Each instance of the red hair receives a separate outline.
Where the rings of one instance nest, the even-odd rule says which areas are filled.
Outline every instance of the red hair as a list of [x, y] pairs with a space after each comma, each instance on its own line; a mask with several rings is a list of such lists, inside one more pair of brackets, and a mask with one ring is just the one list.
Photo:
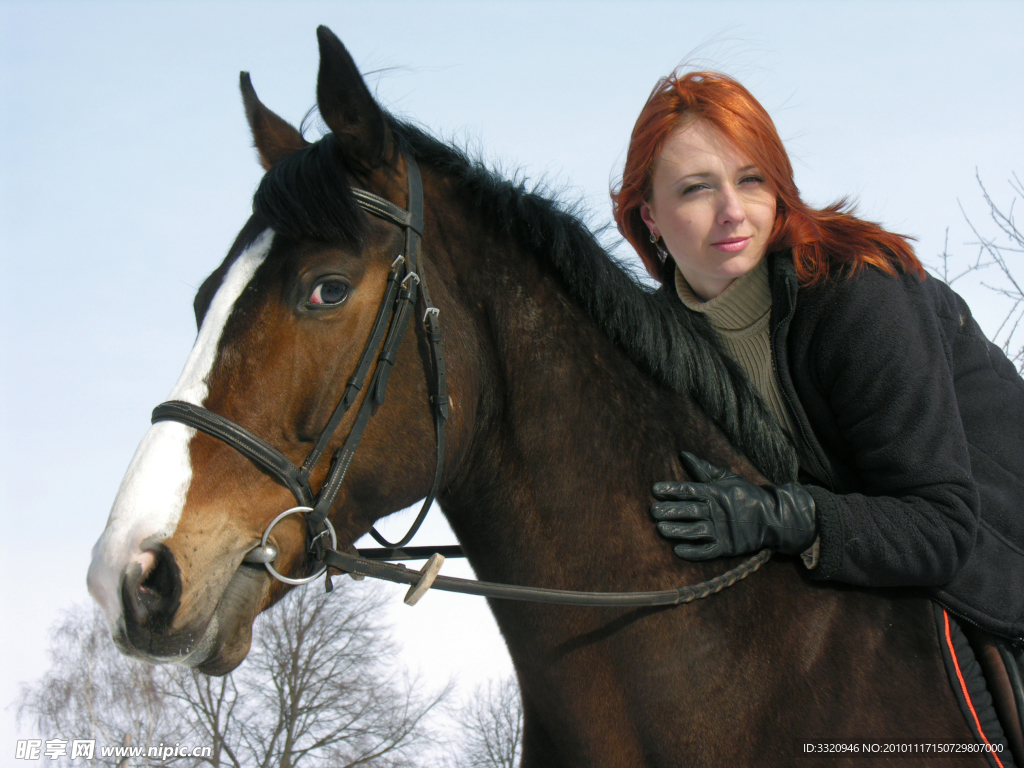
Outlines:
[[897, 267], [924, 277], [925, 273], [906, 237], [883, 230], [879, 225], [856, 218], [845, 198], [819, 211], [801, 201], [787, 153], [771, 118], [761, 105], [739, 82], [716, 72], [691, 72], [681, 76], [676, 72], [658, 81], [640, 114], [633, 130], [620, 186], [611, 192], [614, 219], [620, 232], [638, 252], [649, 274], [661, 281], [663, 256], [649, 239], [649, 231], [641, 219], [640, 206], [650, 196], [655, 163], [669, 134], [694, 119], [705, 119], [753, 160], [776, 195], [776, 219], [765, 253], [791, 248], [800, 284], [809, 286], [828, 277], [831, 266], [841, 265], [851, 274], [870, 264], [896, 276]]

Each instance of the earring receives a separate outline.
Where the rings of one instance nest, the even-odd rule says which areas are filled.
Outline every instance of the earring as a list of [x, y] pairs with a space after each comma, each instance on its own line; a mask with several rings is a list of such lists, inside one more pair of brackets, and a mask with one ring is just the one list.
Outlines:
[[653, 230], [652, 230], [650, 234], [650, 241], [652, 244], [656, 244], [659, 240], [659, 236], [657, 236]]

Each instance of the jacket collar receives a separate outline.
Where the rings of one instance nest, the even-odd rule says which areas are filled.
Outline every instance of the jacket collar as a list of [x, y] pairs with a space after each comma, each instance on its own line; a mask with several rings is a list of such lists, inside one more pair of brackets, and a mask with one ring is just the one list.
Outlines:
[[780, 327], [785, 325], [787, 330], [797, 303], [798, 281], [792, 256], [789, 250], [768, 253], [769, 282], [772, 298], [772, 307], [770, 328], [773, 337]]

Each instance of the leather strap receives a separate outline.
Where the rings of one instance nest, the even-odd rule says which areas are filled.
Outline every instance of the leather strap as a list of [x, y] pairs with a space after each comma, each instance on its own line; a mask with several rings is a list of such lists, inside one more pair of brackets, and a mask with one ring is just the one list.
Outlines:
[[993, 642], [1005, 667], [1006, 678], [1012, 695], [1012, 707], [1006, 706], [1007, 719], [1003, 724], [1005, 735], [1013, 748], [1015, 759], [1019, 764], [1024, 757], [1024, 680], [1021, 673], [1019, 658], [1019, 651], [1015, 654], [1007, 642], [999, 638], [993, 638]]
[[[761, 552], [732, 569], [707, 581], [670, 590], [639, 592], [588, 592], [528, 587], [438, 576], [434, 580], [430, 588], [451, 592], [496, 598], [561, 605], [625, 607], [663, 605], [667, 606], [684, 604], [708, 597], [746, 577], [760, 568], [771, 556], [769, 549]], [[375, 578], [412, 586], [420, 583], [421, 573], [403, 566], [369, 559], [334, 550], [327, 550], [323, 561], [327, 566], [358, 576]]]
[[368, 191], [357, 188], [352, 188], [352, 192], [360, 206], [377, 217], [390, 221], [401, 227], [411, 229], [421, 236], [423, 227], [422, 216], [418, 219], [414, 218], [410, 212], [402, 209], [389, 201]]
[[397, 358], [398, 349], [407, 329], [418, 298], [418, 276], [414, 273], [409, 273], [406, 278], [410, 285], [401, 289], [397, 300], [396, 313], [387, 339], [379, 355], [372, 388], [368, 396], [372, 399], [374, 411], [384, 403], [388, 378]]
[[257, 436], [230, 420], [199, 406], [187, 402], [174, 400], [160, 404], [153, 410], [151, 422], [168, 421], [180, 422], [219, 439], [234, 447], [275, 478], [291, 491], [300, 505], [307, 506], [312, 504], [312, 493], [301, 470], [297, 467], [281, 452]]
[[399, 272], [405, 261], [404, 256], [398, 256], [392, 265], [383, 297], [368, 339], [356, 368], [349, 380], [341, 400], [322, 431], [317, 443], [304, 462], [302, 468], [307, 478], [318, 462], [344, 415], [356, 399], [371, 365], [394, 309], [394, 302], [399, 283]]
[[460, 545], [438, 545], [436, 546], [423, 546], [396, 548], [363, 548], [356, 550], [361, 558], [372, 560], [396, 561], [403, 560], [426, 560], [435, 554], [441, 554], [444, 558], [465, 557]]
[[428, 376], [430, 400], [434, 417], [436, 444], [436, 462], [433, 482], [416, 518], [404, 536], [397, 542], [391, 543], [372, 525], [370, 535], [383, 547], [390, 549], [402, 548], [415, 536], [427, 516], [439, 489], [444, 461], [446, 443], [445, 422], [449, 415], [442, 338], [438, 310], [432, 303], [427, 285], [425, 264], [421, 263], [420, 244], [423, 216], [423, 193], [420, 173], [415, 160], [409, 157], [406, 162], [409, 185], [409, 204], [410, 225], [406, 232], [406, 250], [411, 270], [417, 274], [425, 308], [424, 317], [424, 326], [430, 350], [432, 375]]
[[355, 422], [344, 445], [335, 455], [330, 469], [313, 511], [306, 517], [313, 530], [317, 530], [330, 511], [370, 418], [384, 400], [387, 380], [398, 347], [405, 334], [416, 297], [416, 287], [414, 280], [410, 288], [402, 288], [396, 301], [397, 313], [380, 355], [371, 386], [361, 406]]

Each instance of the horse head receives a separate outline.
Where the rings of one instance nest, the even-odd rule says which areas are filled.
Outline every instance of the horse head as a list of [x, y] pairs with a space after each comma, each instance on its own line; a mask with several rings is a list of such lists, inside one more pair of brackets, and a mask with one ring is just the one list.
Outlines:
[[[169, 400], [217, 414], [266, 442], [295, 466], [302, 464], [330, 421], [372, 333], [393, 264], [406, 248], [405, 232], [391, 220], [367, 214], [356, 201], [354, 186], [405, 207], [408, 168], [383, 112], [375, 102], [346, 49], [327, 28], [318, 29], [321, 57], [317, 89], [318, 109], [331, 132], [316, 143], [307, 143], [298, 131], [259, 102], [246, 72], [240, 76], [243, 101], [265, 176], [254, 198], [254, 211], [222, 263], [203, 283], [193, 304], [200, 332]], [[89, 590], [102, 607], [121, 650], [152, 662], [175, 662], [222, 674], [240, 663], [250, 648], [252, 620], [289, 588], [246, 559], [277, 514], [297, 504], [290, 491], [254, 461], [224, 441], [180, 421], [159, 420], [144, 435], [117, 494], [105, 529], [95, 546], [88, 577]], [[423, 328], [415, 321], [416, 331], [401, 339], [386, 403], [378, 404], [329, 510], [343, 548], [366, 532], [374, 520], [424, 498], [434, 475], [434, 427], [425, 372], [429, 357]], [[282, 573], [301, 577], [309, 571], [306, 524], [294, 514], [273, 527], [269, 542], [278, 553], [273, 566]], [[332, 455], [350, 432], [369, 387], [362, 387], [308, 474], [308, 489], [318, 490], [327, 478]], [[445, 286], [436, 284], [439, 305], [446, 302]]]

